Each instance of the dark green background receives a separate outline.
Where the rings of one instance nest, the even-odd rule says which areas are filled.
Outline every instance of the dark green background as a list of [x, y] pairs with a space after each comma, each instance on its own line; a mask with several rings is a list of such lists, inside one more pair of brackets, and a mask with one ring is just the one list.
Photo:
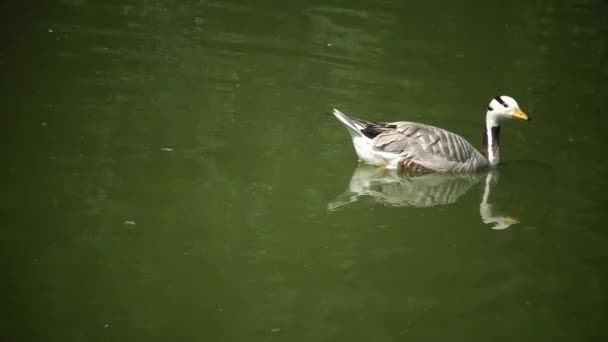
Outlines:
[[[64, 0], [1, 3], [0, 98], [2, 105], [0, 168], [0, 257], [3, 273], [0, 300], [0, 338], [4, 341], [600, 341], [608, 338], [608, 259], [606, 130], [608, 99], [608, 4], [603, 0], [539, 1], [254, 1], [108, 1]], [[506, 123], [501, 132], [503, 164], [491, 197], [496, 209], [522, 222], [497, 232], [479, 220], [480, 182], [453, 204], [428, 208], [390, 207], [367, 197], [333, 212], [326, 207], [346, 189], [357, 162], [345, 128], [327, 114], [332, 107], [371, 120], [418, 120], [457, 132], [478, 146], [487, 102], [499, 93], [513, 96], [534, 121]]]

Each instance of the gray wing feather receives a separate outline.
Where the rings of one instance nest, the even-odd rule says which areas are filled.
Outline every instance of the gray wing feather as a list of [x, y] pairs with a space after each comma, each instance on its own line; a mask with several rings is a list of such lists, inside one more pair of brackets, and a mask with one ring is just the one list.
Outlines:
[[396, 122], [388, 124], [396, 127], [378, 135], [373, 142], [376, 149], [386, 152], [402, 154], [404, 158], [411, 159], [421, 165], [434, 170], [455, 171], [470, 171], [485, 165], [485, 158], [469, 143], [458, 135], [437, 127], [411, 122]]

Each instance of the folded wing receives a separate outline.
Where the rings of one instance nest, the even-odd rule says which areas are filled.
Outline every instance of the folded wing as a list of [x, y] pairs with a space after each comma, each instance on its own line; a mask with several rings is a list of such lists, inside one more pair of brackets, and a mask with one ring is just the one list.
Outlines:
[[463, 138], [458, 135], [437, 127], [411, 122], [395, 122], [382, 125], [384, 129], [378, 129], [378, 134], [373, 139], [374, 148], [384, 152], [402, 155], [403, 159], [411, 161], [431, 170], [452, 171], [470, 171], [478, 168], [486, 162], [485, 157]]

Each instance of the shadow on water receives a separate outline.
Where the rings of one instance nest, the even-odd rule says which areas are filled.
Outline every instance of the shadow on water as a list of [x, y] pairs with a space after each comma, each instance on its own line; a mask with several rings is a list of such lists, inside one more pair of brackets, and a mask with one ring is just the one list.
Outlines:
[[498, 182], [499, 170], [493, 170], [475, 173], [455, 174], [433, 173], [418, 175], [409, 175], [401, 174], [396, 171], [380, 169], [376, 167], [367, 165], [359, 165], [355, 170], [352, 176], [347, 189], [326, 207], [331, 211], [338, 210], [349, 204], [364, 198], [371, 198], [374, 202], [393, 207], [408, 207], [423, 208], [454, 204], [476, 184], [483, 180], [483, 192], [480, 204], [479, 211], [482, 222], [497, 230], [505, 229], [514, 224], [519, 223], [517, 219], [499, 214], [495, 211], [494, 206], [490, 199], [491, 191]]

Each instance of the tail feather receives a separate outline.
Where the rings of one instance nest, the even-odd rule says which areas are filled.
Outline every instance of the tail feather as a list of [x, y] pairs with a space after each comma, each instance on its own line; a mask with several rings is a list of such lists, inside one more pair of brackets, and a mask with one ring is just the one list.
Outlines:
[[352, 119], [345, 114], [336, 109], [333, 109], [333, 114], [338, 120], [344, 124], [349, 132], [353, 137], [356, 136], [363, 136], [365, 135], [361, 132], [365, 127], [360, 123]]

